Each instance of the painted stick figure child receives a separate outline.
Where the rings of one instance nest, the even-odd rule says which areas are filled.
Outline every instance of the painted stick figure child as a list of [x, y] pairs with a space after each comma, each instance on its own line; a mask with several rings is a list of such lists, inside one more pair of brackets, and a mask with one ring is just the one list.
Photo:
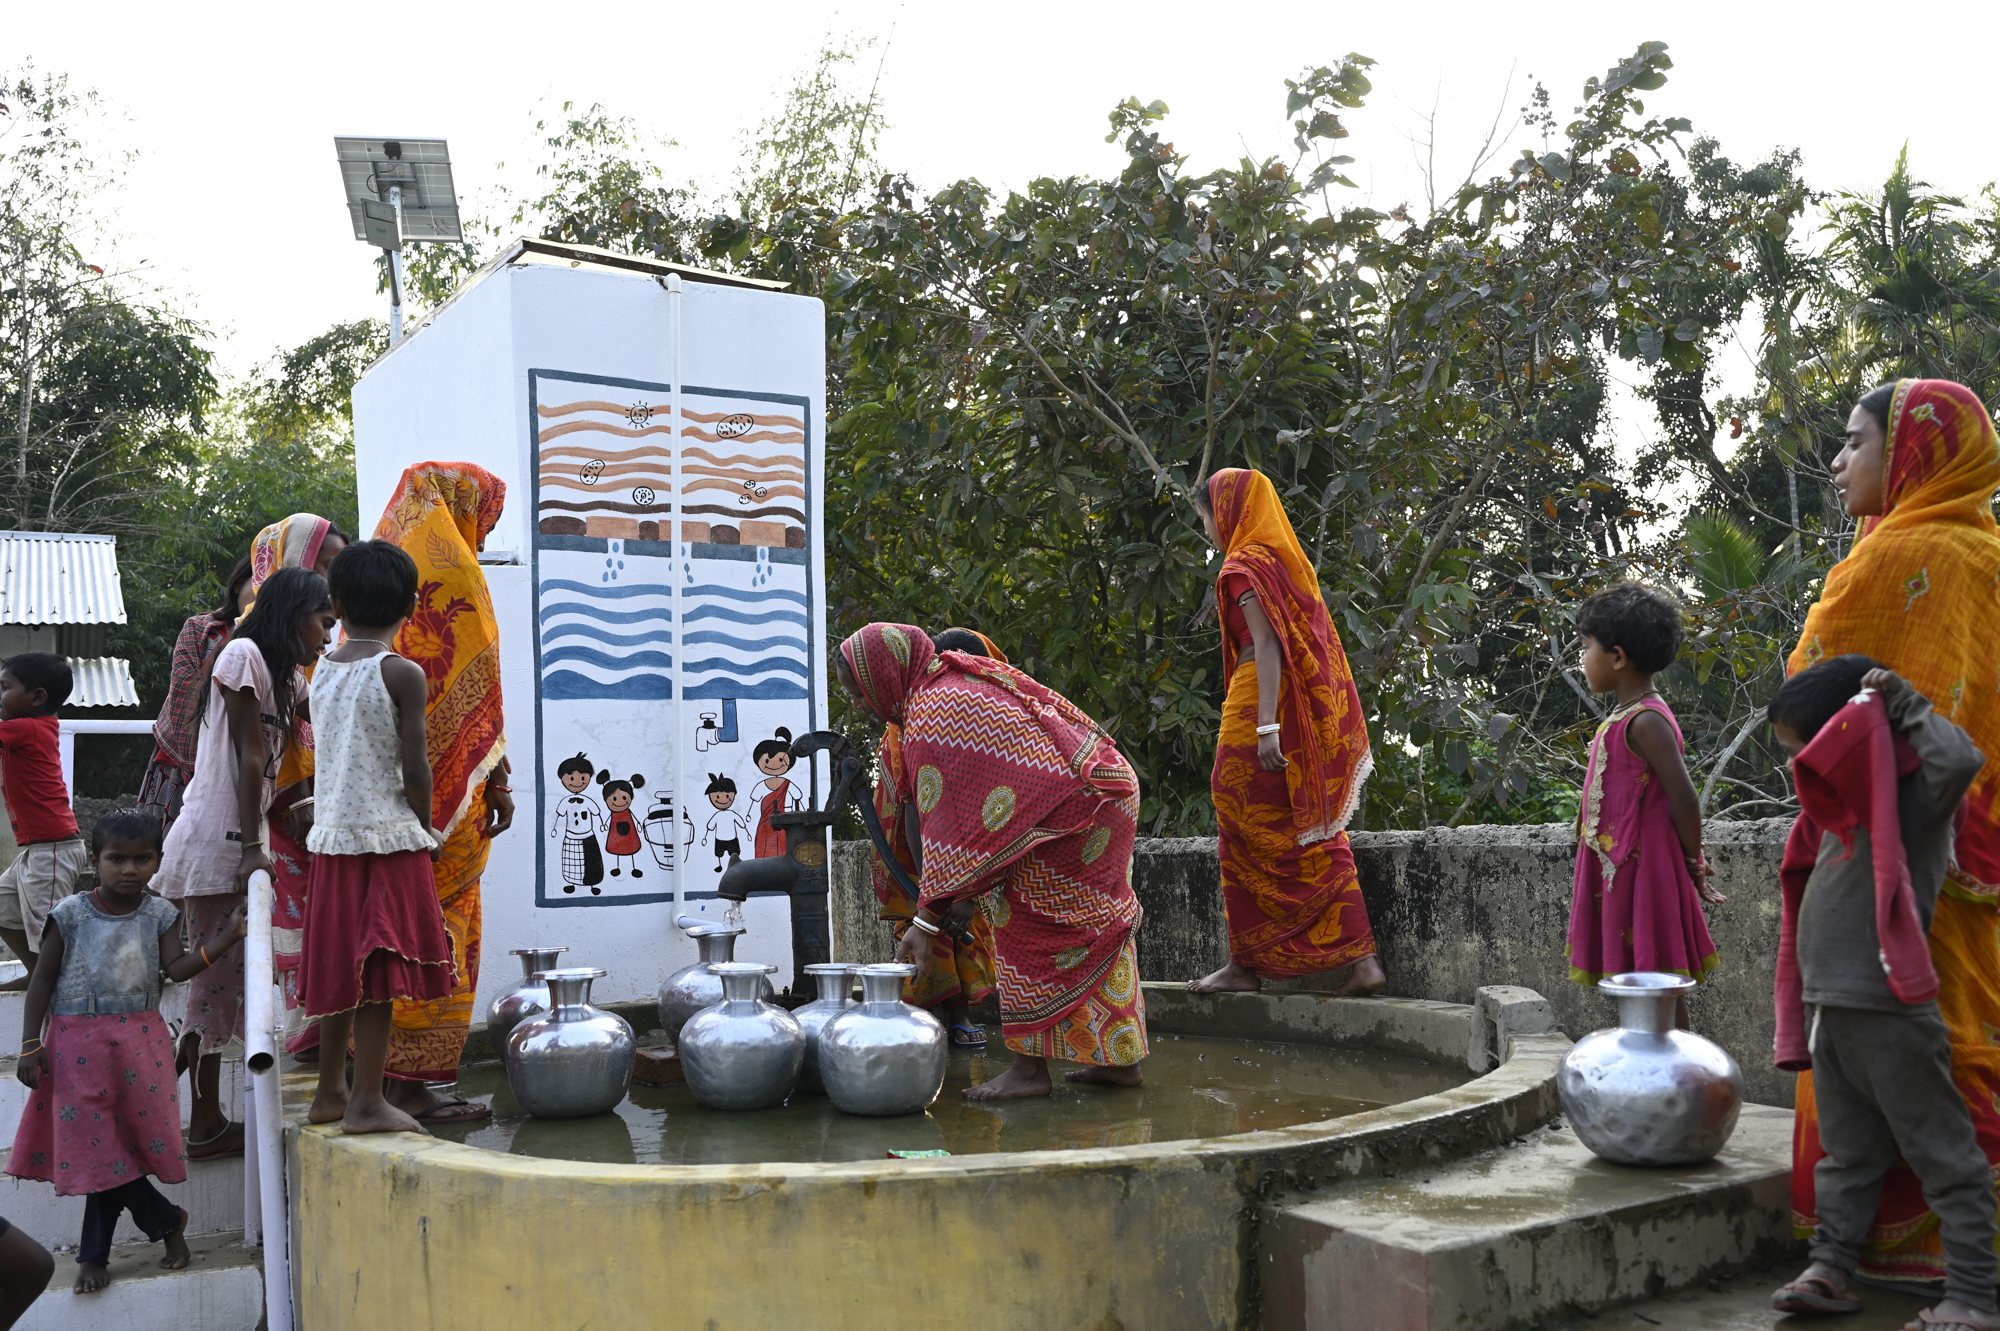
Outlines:
[[645, 777], [635, 773], [627, 780], [613, 780], [608, 769], [597, 773], [596, 782], [602, 789], [604, 802], [608, 812], [608, 828], [603, 850], [614, 861], [609, 871], [611, 877], [621, 876], [620, 860], [628, 861], [632, 878], [644, 877], [643, 872], [634, 858], [641, 852], [643, 844], [639, 820], [631, 811], [636, 789], [645, 787]]
[[714, 872], [721, 873], [728, 855], [741, 856], [741, 836], [751, 829], [746, 826], [746, 819], [733, 808], [738, 793], [734, 780], [726, 775], [711, 774], [705, 794], [716, 812], [709, 819], [703, 834], [703, 845], [709, 844], [712, 838], [717, 861]]
[[758, 785], [754, 855], [761, 858], [785, 854], [786, 838], [784, 831], [771, 823], [772, 816], [778, 813], [804, 808], [803, 801], [788, 774], [795, 762], [790, 750], [792, 734], [786, 727], [777, 727], [773, 738], [761, 741], [753, 749], [753, 762], [764, 778]]
[[573, 894], [579, 886], [589, 886], [593, 895], [600, 895], [604, 869], [599, 834], [604, 825], [603, 815], [595, 802], [583, 793], [591, 785], [594, 766], [582, 752], [559, 763], [557, 770], [559, 780], [568, 794], [557, 800], [552, 835], [560, 835], [560, 864], [564, 893]]

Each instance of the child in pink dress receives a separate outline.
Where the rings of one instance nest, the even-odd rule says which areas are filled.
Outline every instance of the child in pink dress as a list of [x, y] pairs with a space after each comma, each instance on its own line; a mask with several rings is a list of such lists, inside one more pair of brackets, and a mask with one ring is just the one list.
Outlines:
[[1699, 802], [1682, 757], [1683, 741], [1673, 714], [1653, 687], [1653, 676], [1673, 662], [1683, 636], [1679, 607], [1663, 593], [1626, 581], [1589, 596], [1578, 609], [1577, 626], [1583, 641], [1582, 668], [1591, 690], [1616, 694], [1616, 703], [1591, 742], [1579, 817], [1579, 841], [1567, 946], [1571, 979], [1590, 986], [1609, 975], [1635, 971], [1668, 972], [1703, 981], [1719, 963], [1699, 902], [1720, 903], [1726, 899], [1707, 884], [1711, 872], [1703, 855]]

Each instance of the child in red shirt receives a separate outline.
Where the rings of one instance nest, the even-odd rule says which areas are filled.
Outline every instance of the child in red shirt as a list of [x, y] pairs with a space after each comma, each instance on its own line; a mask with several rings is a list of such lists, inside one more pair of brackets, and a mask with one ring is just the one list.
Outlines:
[[[15, 655], [0, 670], [0, 784], [20, 852], [0, 877], [0, 937], [32, 974], [36, 964], [35, 943], [53, 906], [71, 894], [88, 859], [60, 768], [58, 707], [72, 694], [73, 675], [63, 656], [40, 652]], [[4, 990], [25, 990], [28, 976], [0, 985]]]

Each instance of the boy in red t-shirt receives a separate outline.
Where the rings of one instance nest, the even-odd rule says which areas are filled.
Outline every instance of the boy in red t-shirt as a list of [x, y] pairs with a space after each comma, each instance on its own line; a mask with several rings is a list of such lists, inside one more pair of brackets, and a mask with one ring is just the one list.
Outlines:
[[[72, 692], [73, 675], [64, 657], [50, 653], [26, 653], [9, 658], [0, 669], [0, 786], [20, 852], [0, 877], [0, 937], [33, 975], [36, 947], [50, 909], [71, 894], [88, 859], [61, 771], [57, 710]], [[0, 989], [21, 990], [27, 985], [27, 976], [0, 985]]]

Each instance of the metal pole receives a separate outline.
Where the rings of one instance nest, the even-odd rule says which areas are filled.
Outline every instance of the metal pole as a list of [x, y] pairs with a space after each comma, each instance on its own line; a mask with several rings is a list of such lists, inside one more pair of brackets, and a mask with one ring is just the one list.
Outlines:
[[402, 293], [403, 282], [400, 255], [401, 240], [402, 192], [399, 185], [392, 185], [390, 191], [390, 201], [395, 213], [397, 237], [397, 246], [386, 251], [389, 259], [391, 295], [391, 318], [390, 339], [392, 347], [401, 341], [403, 320]]
[[[683, 816], [691, 816], [692, 794], [686, 780], [685, 638], [682, 599], [685, 561], [692, 549], [687, 543], [682, 465], [683, 431], [681, 390], [682, 300], [682, 278], [676, 272], [665, 279], [670, 308], [671, 366], [670, 370], [673, 521], [670, 549], [674, 658], [674, 799]], [[693, 846], [677, 847], [675, 858], [675, 897], [678, 902], [687, 902], [686, 867]]]
[[[270, 873], [260, 870], [249, 879], [249, 935], [245, 942], [245, 1009], [244, 1013], [246, 1153], [253, 1153], [258, 1194], [255, 1200], [262, 1231], [267, 1331], [292, 1331], [293, 1316], [283, 1153], [283, 1122], [276, 1052], [277, 1011], [272, 934], [274, 891]], [[246, 1187], [246, 1232], [251, 1221]]]

